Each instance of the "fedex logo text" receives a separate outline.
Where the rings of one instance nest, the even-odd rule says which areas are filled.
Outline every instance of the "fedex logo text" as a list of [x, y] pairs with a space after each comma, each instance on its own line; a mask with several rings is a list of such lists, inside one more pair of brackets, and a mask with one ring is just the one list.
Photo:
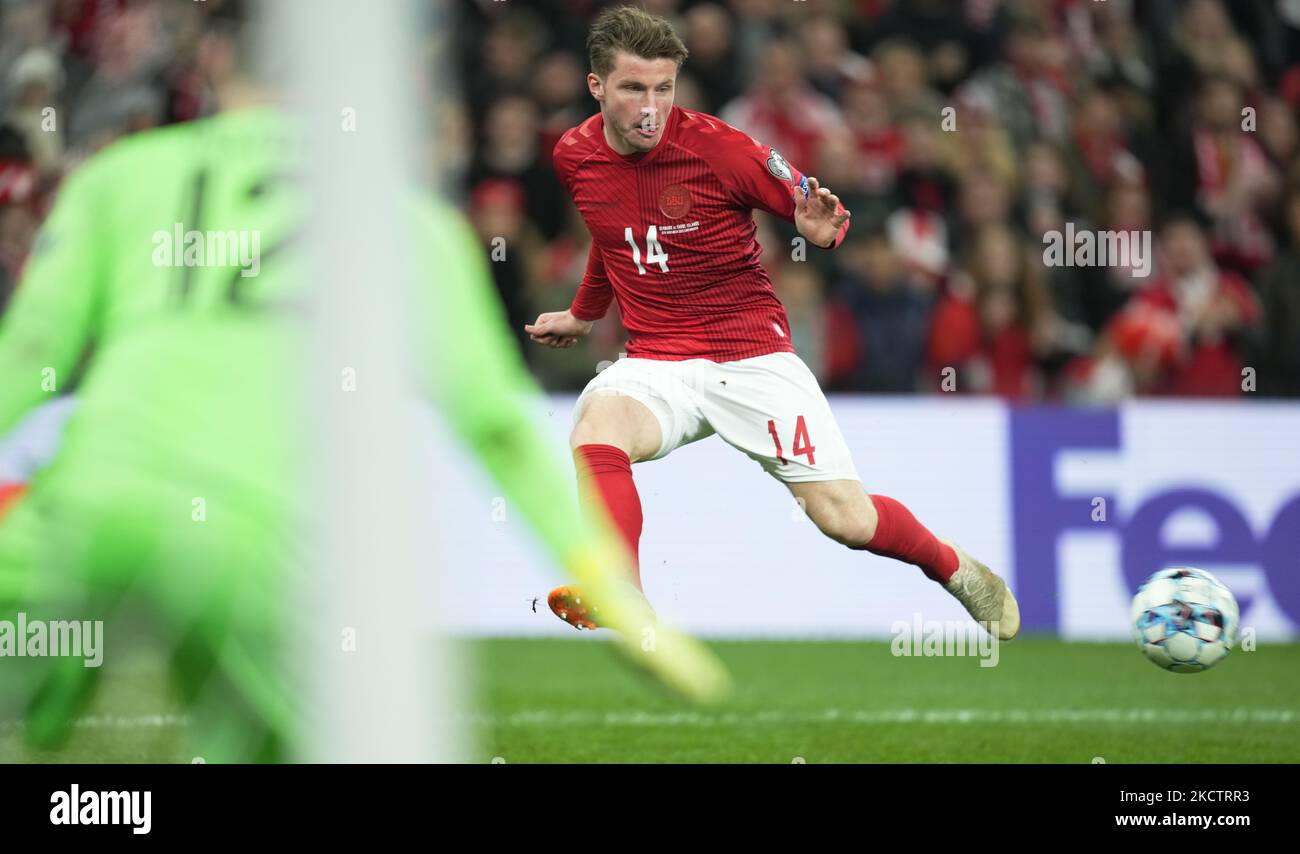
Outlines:
[[[1278, 608], [1293, 625], [1300, 625], [1300, 470], [1296, 476], [1296, 486], [1273, 508], [1267, 526], [1253, 528], [1235, 495], [1198, 474], [1202, 461], [1188, 453], [1183, 484], [1173, 482], [1131, 507], [1120, 507], [1114, 494], [1086, 495], [1063, 494], [1055, 474], [1056, 457], [1068, 451], [1131, 452], [1122, 446], [1119, 411], [1081, 412], [1031, 407], [1010, 412], [1011, 500], [1017, 595], [1025, 629], [1049, 631], [1060, 627], [1058, 545], [1061, 536], [1072, 531], [1097, 531], [1092, 514], [1097, 496], [1118, 510], [1105, 529], [1120, 537], [1120, 559], [1125, 583], [1132, 592], [1153, 572], [1165, 566], [1245, 565], [1258, 567]], [[1175, 542], [1165, 535], [1168, 521], [1189, 510], [1212, 523], [1213, 541], [1194, 544]], [[1249, 488], [1249, 475], [1242, 474], [1243, 489]], [[1250, 602], [1242, 599], [1243, 616]]]

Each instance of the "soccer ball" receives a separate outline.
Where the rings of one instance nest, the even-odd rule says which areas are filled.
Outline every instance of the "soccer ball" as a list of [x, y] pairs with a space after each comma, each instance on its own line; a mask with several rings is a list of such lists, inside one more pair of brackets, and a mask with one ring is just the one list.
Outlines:
[[1154, 663], [1167, 670], [1183, 673], [1206, 670], [1225, 658], [1236, 641], [1239, 625], [1239, 607], [1231, 592], [1209, 572], [1189, 567], [1176, 567], [1158, 571], [1140, 586], [1133, 600], [1131, 614], [1133, 636], [1143, 654]]

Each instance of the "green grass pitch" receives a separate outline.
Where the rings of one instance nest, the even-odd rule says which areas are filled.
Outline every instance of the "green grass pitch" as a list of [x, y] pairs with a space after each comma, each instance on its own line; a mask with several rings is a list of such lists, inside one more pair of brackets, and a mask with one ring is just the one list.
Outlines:
[[1160, 762], [1300, 762], [1300, 645], [1264, 645], [1252, 652], [1237, 651], [1213, 670], [1196, 674], [1168, 674], [1145, 660], [1133, 645], [1066, 643], [1052, 639], [1023, 638], [1001, 646], [997, 666], [982, 669], [973, 657], [892, 657], [888, 642], [728, 642], [712, 644], [733, 672], [737, 688], [731, 701], [716, 709], [693, 709], [659, 695], [593, 640], [498, 640], [481, 643], [482, 756], [512, 762], [1034, 762], [1089, 763], [1100, 757], [1109, 763]]
[[[1253, 652], [1236, 651], [1213, 671], [1188, 675], [1165, 673], [1145, 660], [1132, 645], [1068, 643], [1046, 638], [1022, 638], [1001, 647], [997, 667], [980, 668], [978, 658], [893, 658], [887, 642], [730, 641], [711, 644], [733, 672], [737, 691], [725, 705], [707, 709], [690, 707], [667, 696], [622, 665], [598, 635], [562, 639], [497, 639], [471, 643], [478, 703], [467, 729], [477, 737], [467, 756], [473, 761], [538, 762], [997, 762], [1124, 763], [1157, 762], [1300, 762], [1300, 644], [1262, 645]], [[76, 728], [71, 742], [56, 754], [27, 748], [14, 721], [0, 722], [0, 761], [191, 762], [183, 711], [170, 702], [156, 671], [141, 665], [115, 674]]]

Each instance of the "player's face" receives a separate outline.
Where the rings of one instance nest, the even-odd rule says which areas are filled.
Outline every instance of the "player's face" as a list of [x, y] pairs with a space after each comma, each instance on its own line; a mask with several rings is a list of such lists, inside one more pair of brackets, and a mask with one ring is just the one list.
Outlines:
[[607, 141], [618, 153], [627, 154], [649, 151], [658, 143], [673, 104], [677, 64], [669, 58], [648, 59], [620, 51], [616, 57], [614, 68], [603, 80], [593, 73], [587, 76], [590, 92], [601, 104]]

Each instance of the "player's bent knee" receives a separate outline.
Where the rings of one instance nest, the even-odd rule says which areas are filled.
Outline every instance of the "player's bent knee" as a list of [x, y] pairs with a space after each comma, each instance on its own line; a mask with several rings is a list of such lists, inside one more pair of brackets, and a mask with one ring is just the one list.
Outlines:
[[645, 405], [634, 399], [623, 395], [601, 394], [592, 396], [586, 403], [570, 436], [570, 447], [575, 450], [584, 444], [605, 444], [620, 448], [634, 461], [651, 457], [659, 450], [660, 430], [657, 420]]
[[874, 523], [869, 525], [858, 519], [840, 519], [823, 531], [829, 537], [839, 544], [852, 549], [862, 548], [869, 544], [874, 535], [875, 528]]
[[624, 436], [620, 435], [618, 431], [588, 420], [584, 419], [575, 426], [570, 436], [570, 446], [574, 451], [581, 446], [591, 444], [611, 445], [619, 448], [630, 455], [632, 443]]
[[878, 516], [868, 498], [864, 506], [860, 503], [852, 515], [852, 521], [848, 524], [841, 542], [849, 548], [864, 548], [871, 542], [875, 535], [878, 521]]

